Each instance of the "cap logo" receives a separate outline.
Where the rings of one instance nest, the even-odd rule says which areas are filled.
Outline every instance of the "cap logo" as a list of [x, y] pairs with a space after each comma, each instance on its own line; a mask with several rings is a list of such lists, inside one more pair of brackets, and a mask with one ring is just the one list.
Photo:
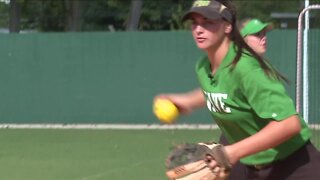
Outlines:
[[198, 0], [194, 2], [192, 6], [195, 7], [209, 6], [210, 2], [211, 1], [205, 0]]
[[213, 2], [216, 2], [212, 4], [212, 8], [213, 8], [219, 11], [220, 14], [224, 9], [228, 8], [219, 2], [215, 1]]
[[227, 8], [223, 5], [221, 5], [219, 11], [220, 13], [225, 9]]

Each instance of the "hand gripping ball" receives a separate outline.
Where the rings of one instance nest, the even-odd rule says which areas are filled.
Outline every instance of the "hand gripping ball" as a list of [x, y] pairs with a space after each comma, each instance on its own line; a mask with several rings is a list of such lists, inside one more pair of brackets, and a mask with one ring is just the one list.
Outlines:
[[177, 107], [169, 100], [165, 99], [158, 99], [154, 102], [153, 107], [153, 111], [156, 117], [163, 123], [170, 124], [174, 122], [179, 115], [179, 111]]

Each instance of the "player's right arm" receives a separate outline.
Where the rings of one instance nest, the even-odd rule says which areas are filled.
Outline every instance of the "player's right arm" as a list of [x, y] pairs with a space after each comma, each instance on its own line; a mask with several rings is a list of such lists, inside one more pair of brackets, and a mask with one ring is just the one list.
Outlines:
[[180, 112], [180, 113], [185, 114], [190, 113], [195, 109], [200, 108], [205, 106], [205, 98], [201, 89], [199, 88], [198, 88], [191, 91], [184, 93], [176, 93], [160, 94], [155, 97], [155, 99], [159, 98], [163, 98], [168, 99], [174, 103], [178, 108]]

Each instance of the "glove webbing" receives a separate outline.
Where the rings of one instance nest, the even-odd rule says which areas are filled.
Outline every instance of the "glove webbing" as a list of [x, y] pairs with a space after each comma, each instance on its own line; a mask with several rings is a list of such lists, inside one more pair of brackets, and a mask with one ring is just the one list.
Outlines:
[[210, 155], [212, 156], [219, 166], [224, 167], [226, 171], [228, 171], [230, 170], [232, 166], [229, 160], [228, 156], [225, 151], [224, 146], [220, 144], [212, 144], [198, 143], [198, 144], [203, 146], [207, 148], [206, 152]]

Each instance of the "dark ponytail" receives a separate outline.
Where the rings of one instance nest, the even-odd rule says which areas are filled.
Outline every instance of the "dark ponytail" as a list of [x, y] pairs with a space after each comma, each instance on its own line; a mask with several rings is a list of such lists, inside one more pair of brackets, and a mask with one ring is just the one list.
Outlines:
[[232, 15], [232, 30], [230, 34], [230, 37], [236, 47], [235, 47], [237, 51], [236, 56], [233, 61], [230, 65], [234, 68], [239, 61], [243, 53], [247, 53], [243, 51], [245, 50], [250, 53], [247, 55], [249, 55], [255, 58], [259, 63], [266, 74], [270, 77], [274, 77], [278, 79], [278, 80], [282, 80], [288, 83], [288, 80], [271, 66], [272, 65], [265, 60], [259, 55], [246, 43], [241, 35], [239, 30], [237, 27], [237, 21], [236, 16], [237, 18], [237, 12], [235, 7], [231, 1], [229, 0], [215, 0], [221, 3], [227, 7]]

